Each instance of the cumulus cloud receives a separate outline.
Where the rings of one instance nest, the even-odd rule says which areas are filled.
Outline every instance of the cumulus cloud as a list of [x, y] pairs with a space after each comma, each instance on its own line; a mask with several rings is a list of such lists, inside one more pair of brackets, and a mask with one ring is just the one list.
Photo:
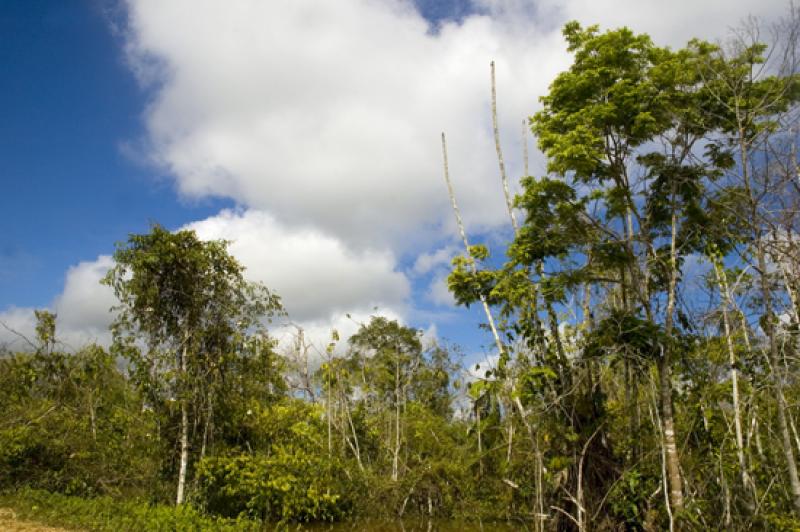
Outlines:
[[423, 299], [427, 302], [439, 307], [455, 307], [455, 301], [447, 286], [447, 276], [449, 275], [452, 258], [462, 250], [455, 245], [447, 245], [432, 251], [419, 254], [410, 270], [410, 274], [421, 284], [425, 282], [426, 286], [423, 292]]
[[[310, 331], [309, 337], [324, 344], [333, 327], [342, 328], [343, 334], [355, 329], [358, 320], [367, 321], [370, 313], [379, 313], [397, 319], [405, 314], [410, 289], [409, 282], [403, 273], [395, 271], [396, 258], [389, 250], [351, 250], [339, 239], [312, 228], [288, 228], [263, 211], [238, 211], [224, 210], [216, 216], [187, 225], [203, 240], [221, 239], [230, 240], [229, 252], [246, 267], [245, 275], [249, 280], [262, 282], [281, 296], [291, 319]], [[67, 271], [63, 292], [55, 298], [49, 308], [58, 314], [58, 337], [74, 348], [93, 341], [109, 344], [108, 327], [114, 316], [108, 311], [117, 302], [110, 288], [100, 284], [100, 280], [113, 265], [113, 258], [103, 255], [92, 261], [81, 262]], [[32, 308], [12, 308], [0, 313], [0, 321], [32, 340], [35, 321]], [[0, 343], [18, 347], [25, 341], [4, 328], [0, 333]], [[351, 313], [352, 319], [345, 319], [345, 313]]]
[[94, 261], [81, 262], [67, 271], [64, 290], [54, 301], [53, 307], [59, 318], [58, 325], [68, 331], [83, 331], [100, 336], [106, 334], [113, 317], [109, 310], [118, 303], [111, 288], [99, 282], [114, 265], [113, 257], [103, 254]]
[[293, 355], [294, 348], [299, 329], [302, 329], [305, 344], [309, 346], [308, 354], [310, 363], [316, 368], [327, 355], [326, 348], [332, 341], [332, 334], [335, 330], [340, 339], [335, 345], [333, 356], [341, 356], [348, 350], [348, 338], [357, 332], [362, 325], [367, 325], [374, 316], [380, 316], [403, 323], [405, 317], [391, 309], [375, 309], [371, 311], [358, 311], [351, 313], [337, 313], [325, 318], [282, 324], [275, 328], [271, 333], [278, 341], [280, 351], [289, 357]]
[[478, 359], [478, 362], [467, 367], [467, 374], [466, 378], [468, 382], [483, 380], [495, 380], [492, 375], [487, 376], [487, 373], [495, 370], [499, 360], [499, 355], [495, 354], [490, 355], [477, 355], [470, 358]]
[[34, 309], [22, 307], [11, 307], [0, 313], [0, 348], [12, 350], [27, 350], [35, 346], [35, 335], [34, 330], [35, 326]]
[[457, 247], [449, 245], [435, 250], [436, 251], [422, 253], [417, 257], [412, 268], [412, 272], [417, 275], [424, 275], [443, 266], [449, 266], [452, 259], [459, 251]]
[[409, 282], [403, 273], [395, 271], [396, 260], [393, 253], [386, 249], [350, 249], [346, 243], [336, 237], [314, 228], [292, 228], [278, 221], [271, 215], [263, 211], [251, 210], [241, 212], [226, 210], [216, 216], [187, 225], [204, 240], [225, 239], [231, 241], [229, 251], [247, 268], [244, 275], [251, 280], [262, 282], [280, 295], [291, 318], [301, 322], [313, 322], [323, 319], [327, 320], [339, 314], [369, 311], [375, 307], [401, 313], [406, 305], [410, 290]]
[[[108, 328], [114, 316], [109, 310], [117, 303], [111, 288], [99, 283], [113, 264], [111, 256], [103, 255], [92, 261], [81, 262], [68, 270], [65, 277], [64, 289], [47, 308], [57, 315], [57, 337], [68, 350], [73, 350], [90, 343], [110, 344], [110, 334]], [[0, 344], [12, 349], [28, 349], [35, 340], [35, 328], [36, 322], [33, 308], [13, 307], [0, 312], [0, 322], [6, 326], [0, 327]]]
[[[338, 328], [344, 339], [357, 328], [357, 323], [368, 321], [370, 315], [379, 313], [393, 319], [405, 317], [411, 287], [406, 276], [395, 269], [396, 259], [389, 250], [352, 249], [335, 237], [312, 228], [289, 228], [267, 213], [255, 210], [241, 211], [225, 210], [215, 216], [187, 225], [203, 240], [224, 239], [230, 241], [229, 252], [246, 267], [245, 276], [248, 280], [262, 282], [281, 296], [291, 320], [308, 330], [308, 336], [316, 343], [324, 346], [332, 328]], [[81, 262], [67, 271], [63, 292], [48, 307], [58, 315], [58, 337], [71, 347], [78, 347], [89, 342], [110, 343], [108, 327], [114, 317], [108, 310], [117, 302], [110, 288], [99, 283], [113, 263], [113, 258], [103, 255], [92, 261]], [[0, 329], [0, 343], [20, 349], [26, 340], [7, 329], [16, 331], [33, 340], [35, 321], [32, 308], [10, 308], [0, 314], [0, 320], [9, 327]], [[290, 329], [280, 328], [281, 335]]]
[[[608, 2], [600, 2], [589, 0], [540, 0], [535, 3], [543, 19], [559, 24], [569, 20], [577, 20], [586, 25], [598, 24], [605, 28], [627, 26], [637, 32], [645, 32], [651, 35], [656, 43], [676, 47], [684, 45], [689, 39], [697, 37], [711, 40], [724, 39], [729, 29], [737, 27], [749, 16], [758, 16], [767, 22], [775, 20], [786, 13], [789, 4], [783, 1], [767, 0], [757, 4], [746, 0], [707, 0], [700, 2], [689, 0], [675, 0], [667, 5], [653, 0], [615, 0]], [[506, 2], [494, 0], [482, 0], [481, 4], [498, 5]]]
[[498, 60], [502, 118], [510, 139], [508, 150], [519, 145], [521, 122], [536, 107], [536, 99], [554, 73], [565, 64], [565, 54], [559, 51], [558, 35], [540, 35], [534, 25], [528, 31], [510, 31], [505, 21], [485, 16], [470, 16], [461, 24], [445, 23], [436, 34], [408, 2], [347, 0], [331, 3], [296, 0], [289, 2], [238, 2], [234, 5], [208, 1], [141, 1], [130, 1], [129, 57], [142, 79], [159, 82], [146, 117], [153, 158], [174, 176], [180, 193], [192, 197], [214, 195], [230, 197], [243, 204], [267, 210], [289, 224], [312, 224], [358, 245], [390, 244], [401, 247], [419, 243], [452, 223], [442, 176], [439, 132], [448, 131], [452, 174], [466, 219], [473, 227], [494, 225], [503, 219], [503, 200], [498, 184], [488, 109], [489, 96], [488, 65], [493, 58]]
[[[276, 1], [128, 0], [127, 50], [131, 65], [145, 84], [153, 88], [153, 99], [145, 114], [152, 159], [174, 176], [180, 193], [190, 197], [225, 196], [251, 207], [265, 209], [288, 224], [312, 224], [351, 243], [374, 245], [387, 243], [405, 250], [453, 229], [442, 178], [439, 131], [449, 131], [451, 169], [466, 221], [474, 228], [492, 227], [505, 222], [489, 116], [488, 63], [497, 60], [502, 133], [512, 176], [520, 175], [521, 121], [538, 109], [538, 99], [556, 73], [570, 64], [559, 29], [570, 18], [611, 27], [628, 24], [637, 31], [650, 31], [658, 42], [679, 46], [692, 36], [719, 37], [754, 9], [751, 1], [672, 2], [668, 7], [654, 1], [619, 0], [612, 2], [533, 0], [474, 0], [474, 14], [431, 28], [408, 0]], [[772, 18], [785, 10], [785, 2], [775, 0], [759, 4], [758, 12]], [[541, 157], [537, 154], [531, 171], [542, 172]]]
[[426, 300], [438, 306], [449, 307], [455, 307], [455, 300], [447, 285], [447, 275], [445, 272], [434, 277], [431, 281], [425, 294]]

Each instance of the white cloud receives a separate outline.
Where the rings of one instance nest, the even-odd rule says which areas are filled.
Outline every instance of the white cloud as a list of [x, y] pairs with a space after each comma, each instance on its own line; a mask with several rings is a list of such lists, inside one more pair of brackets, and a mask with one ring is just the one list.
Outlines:
[[[339, 328], [344, 340], [356, 329], [358, 321], [368, 321], [369, 315], [379, 313], [395, 319], [402, 318], [406, 312], [410, 287], [405, 275], [395, 270], [396, 259], [389, 250], [352, 250], [340, 240], [315, 229], [288, 228], [264, 212], [251, 210], [240, 212], [225, 210], [215, 216], [188, 225], [202, 240], [223, 239], [231, 241], [229, 251], [246, 267], [245, 275], [249, 280], [262, 282], [281, 296], [292, 320], [302, 325], [316, 344], [326, 346], [332, 328]], [[57, 336], [70, 347], [77, 348], [89, 342], [97, 342], [107, 345], [110, 341], [108, 328], [114, 316], [108, 310], [117, 303], [112, 290], [99, 282], [113, 264], [112, 257], [104, 255], [93, 261], [82, 262], [67, 271], [63, 292], [48, 307], [58, 315]], [[35, 321], [32, 308], [11, 308], [0, 313], [0, 321], [33, 340]], [[25, 341], [0, 326], [0, 343], [20, 349]], [[344, 313], [351, 313], [352, 319], [346, 318]]]
[[[48, 308], [57, 315], [56, 328], [56, 336], [67, 350], [73, 350], [94, 342], [107, 346], [111, 340], [108, 328], [113, 318], [110, 308], [117, 303], [110, 287], [101, 285], [100, 281], [114, 264], [110, 256], [103, 255], [92, 261], [81, 262], [67, 271], [63, 291]], [[36, 322], [33, 308], [23, 308], [13, 307], [0, 312], [0, 321], [35, 344], [35, 328]], [[5, 345], [13, 349], [27, 349], [32, 346], [18, 334], [13, 333], [4, 327], [0, 327], [0, 345]]]
[[466, 379], [470, 382], [478, 380], [493, 380], [496, 378], [492, 376], [487, 377], [487, 372], [496, 370], [499, 359], [499, 355], [495, 354], [490, 355], [478, 356], [469, 357], [472, 359], [478, 359], [477, 363], [468, 364]]
[[421, 339], [424, 347], [429, 347], [438, 344], [440, 340], [438, 332], [438, 328], [435, 323], [431, 323], [427, 328], [423, 330]]
[[35, 320], [32, 308], [10, 307], [0, 313], [0, 348], [6, 348], [10, 350], [27, 350], [31, 348], [35, 345]]
[[374, 245], [414, 246], [453, 223], [442, 175], [439, 132], [448, 131], [451, 171], [466, 221], [473, 226], [492, 226], [505, 220], [490, 126], [488, 68], [490, 59], [497, 59], [502, 115], [510, 153], [519, 146], [521, 122], [536, 106], [536, 98], [553, 74], [567, 63], [557, 35], [537, 35], [534, 25], [526, 31], [509, 31], [505, 21], [482, 16], [469, 17], [462, 25], [447, 23], [436, 36], [407, 2], [345, 0], [331, 4], [299, 0], [280, 2], [151, 1], [130, 1], [129, 53], [136, 70], [160, 81], [146, 118], [154, 159], [174, 174], [180, 192], [190, 197], [221, 195], [270, 212], [287, 224], [312, 224], [352, 243]]
[[[675, 0], [667, 4], [653, 0], [616, 0], [599, 2], [591, 0], [540, 0], [536, 8], [550, 20], [560, 23], [570, 20], [577, 20], [586, 26], [598, 23], [603, 29], [627, 26], [636, 32], [650, 34], [656, 43], [676, 47], [684, 45], [689, 39], [697, 37], [712, 40], [725, 38], [728, 30], [737, 26], [750, 15], [762, 17], [766, 21], [775, 20], [787, 12], [789, 4], [781, 0], [766, 0], [756, 3], [746, 0]], [[486, 3], [499, 3], [490, 0]]]
[[245, 276], [251, 280], [262, 282], [280, 295], [291, 319], [303, 322], [311, 322], [350, 312], [368, 312], [375, 307], [401, 313], [405, 307], [410, 290], [408, 281], [402, 273], [395, 271], [396, 258], [389, 250], [351, 250], [345, 242], [314, 228], [290, 228], [263, 211], [252, 210], [241, 212], [226, 210], [216, 216], [188, 225], [203, 239], [224, 239], [232, 241], [228, 250], [246, 267]]
[[[232, 252], [250, 269], [248, 274], [280, 292], [294, 320], [317, 322], [345, 312], [367, 312], [376, 305], [404, 315], [416, 305], [408, 300], [408, 280], [398, 271], [397, 258], [419, 256], [407, 273], [428, 287], [423, 298], [437, 306], [453, 305], [444, 280], [446, 263], [457, 248], [451, 245], [429, 252], [431, 244], [455, 236], [453, 218], [442, 177], [439, 132], [448, 132], [450, 169], [458, 201], [472, 237], [507, 227], [489, 114], [489, 61], [496, 60], [501, 134], [512, 187], [521, 173], [522, 121], [539, 108], [538, 99], [555, 75], [571, 62], [559, 29], [570, 18], [610, 28], [626, 24], [638, 32], [650, 32], [657, 43], [679, 46], [692, 36], [718, 38], [754, 10], [751, 1], [674, 2], [667, 8], [655, 1], [523, 0], [474, 0], [477, 13], [433, 30], [407, 0], [274, 1], [240, 0], [234, 3], [211, 0], [128, 0], [126, 47], [130, 64], [153, 95], [145, 115], [150, 158], [174, 177], [179, 192], [186, 197], [224, 196], [249, 209], [245, 214], [226, 213], [192, 225], [205, 237], [233, 238]], [[773, 19], [786, 9], [783, 0], [760, 3], [757, 13]], [[530, 174], [544, 172], [542, 155], [531, 149]]]
[[[595, 2], [588, 0], [475, 0], [479, 12], [458, 22], [445, 22], [435, 33], [407, 0], [281, 1], [129, 0], [128, 56], [136, 73], [155, 90], [145, 116], [153, 159], [174, 175], [180, 192], [191, 197], [214, 195], [230, 197], [245, 205], [269, 211], [284, 223], [317, 226], [345, 241], [408, 251], [453, 228], [442, 176], [439, 131], [448, 131], [452, 174], [466, 222], [475, 229], [506, 223], [490, 124], [488, 63], [497, 60], [500, 121], [511, 177], [520, 175], [521, 121], [539, 108], [538, 99], [556, 73], [570, 64], [559, 28], [570, 18], [611, 27], [628, 24], [636, 31], [650, 31], [659, 43], [680, 45], [693, 36], [719, 37], [755, 8], [747, 1], [672, 2], [636, 1]], [[772, 18], [785, 10], [785, 1], [772, 0], [758, 5], [758, 12]], [[542, 172], [541, 155], [534, 154], [532, 173]]]
[[425, 294], [425, 298], [432, 303], [439, 306], [450, 307], [455, 307], [455, 300], [447, 285], [447, 274], [445, 273], [436, 276], [432, 279]]
[[373, 316], [381, 316], [404, 323], [403, 316], [390, 309], [379, 309], [375, 311], [360, 311], [352, 313], [336, 313], [323, 318], [296, 323], [286, 324], [275, 328], [271, 333], [279, 341], [279, 349], [286, 354], [291, 354], [298, 332], [297, 326], [302, 327], [305, 343], [311, 347], [308, 351], [310, 363], [317, 368], [321, 360], [327, 356], [326, 351], [328, 344], [332, 342], [332, 332], [336, 330], [340, 339], [335, 345], [334, 356], [342, 356], [347, 350], [349, 337], [356, 333], [362, 325], [367, 325]]
[[118, 303], [111, 288], [100, 284], [100, 281], [114, 264], [113, 259], [107, 255], [102, 255], [94, 261], [80, 263], [67, 271], [64, 290], [56, 299], [53, 304], [54, 310], [58, 316], [58, 325], [65, 331], [81, 331], [98, 338], [105, 338], [108, 333], [108, 328], [113, 318], [110, 309]]
[[459, 251], [456, 247], [451, 245], [443, 247], [429, 253], [421, 253], [416, 259], [411, 271], [417, 275], [424, 275], [442, 266], [449, 266], [452, 259]]
[[[352, 250], [339, 239], [312, 228], [289, 228], [261, 210], [238, 211], [224, 210], [217, 215], [188, 225], [203, 240], [224, 239], [230, 241], [229, 251], [244, 266], [246, 279], [261, 282], [280, 295], [291, 319], [313, 332], [315, 338], [329, 337], [330, 327], [343, 327], [345, 331], [352, 320], [345, 319], [345, 313], [350, 313], [357, 320], [368, 320], [369, 314], [379, 312], [395, 319], [404, 315], [410, 290], [409, 283], [404, 274], [395, 270], [396, 257], [388, 250]], [[107, 340], [107, 329], [113, 317], [108, 310], [117, 302], [110, 288], [100, 284], [100, 280], [113, 265], [113, 258], [104, 255], [93, 261], [82, 262], [67, 271], [64, 290], [50, 307], [58, 314], [59, 336], [71, 343], [81, 338]], [[26, 323], [25, 330], [33, 331], [32, 309], [10, 309], [8, 319], [14, 323]], [[20, 317], [26, 314], [32, 316], [26, 322]]]

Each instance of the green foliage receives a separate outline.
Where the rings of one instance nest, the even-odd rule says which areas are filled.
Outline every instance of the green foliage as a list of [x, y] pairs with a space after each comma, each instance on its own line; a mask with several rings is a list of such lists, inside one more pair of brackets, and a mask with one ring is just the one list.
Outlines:
[[[800, 95], [797, 74], [763, 69], [771, 52], [755, 41], [730, 52], [698, 39], [674, 51], [626, 28], [605, 31], [571, 22], [563, 30], [574, 63], [555, 79], [530, 124], [548, 161], [548, 177], [525, 177], [515, 205], [525, 217], [499, 261], [481, 244], [454, 259], [448, 285], [459, 304], [486, 303], [495, 309], [503, 347], [496, 366], [477, 376], [461, 367], [451, 346], [424, 342], [420, 331], [383, 317], [373, 317], [344, 343], [337, 330], [312, 360], [286, 361], [264, 327], [282, 312], [280, 299], [261, 285], [248, 283], [224, 241], [201, 242], [192, 231], [170, 232], [158, 226], [119, 245], [105, 281], [119, 298], [112, 351], [90, 345], [70, 354], [59, 351], [55, 314], [38, 310], [32, 351], [0, 357], [0, 475], [1, 503], [53, 524], [94, 529], [239, 530], [368, 516], [520, 520], [520, 528], [564, 530], [798, 529], [785, 463], [795, 449], [791, 436], [777, 438], [783, 406], [792, 424], [800, 395], [797, 358], [796, 183], [795, 138], [780, 131]], [[178, 470], [187, 482], [188, 502], [175, 509], [166, 506]], [[713, 274], [697, 274], [700, 253], [713, 262]], [[300, 334], [298, 355], [313, 352]], [[744, 435], [736, 432], [734, 420], [743, 421]]]
[[[102, 282], [112, 287], [120, 303], [117, 317], [112, 325], [114, 340], [113, 352], [128, 359], [136, 383], [157, 415], [173, 426], [172, 418], [177, 416], [172, 403], [176, 401], [180, 409], [180, 428], [171, 437], [181, 442], [181, 465], [178, 483], [180, 500], [185, 479], [189, 448], [204, 451], [225, 423], [216, 424], [214, 413], [233, 414], [236, 408], [235, 396], [253, 390], [244, 382], [252, 382], [246, 372], [258, 366], [268, 371], [266, 386], [272, 396], [280, 393], [271, 386], [278, 379], [272, 370], [272, 358], [268, 356], [274, 345], [265, 335], [262, 321], [282, 312], [281, 301], [262, 285], [245, 281], [242, 267], [227, 251], [227, 243], [223, 241], [202, 242], [193, 231], [170, 232], [155, 224], [147, 235], [130, 235], [127, 243], [119, 245], [114, 255], [115, 265]], [[189, 442], [189, 418], [194, 425], [204, 427], [202, 431], [195, 430]], [[236, 437], [230, 430], [222, 437]]]
[[342, 491], [337, 484], [343, 472], [341, 467], [319, 454], [310, 454], [300, 449], [278, 446], [271, 455], [256, 455], [220, 456], [204, 459], [198, 466], [198, 497], [201, 504], [212, 513], [228, 516], [245, 516], [256, 517], [269, 521], [336, 521], [347, 515], [353, 503], [343, 498]]
[[35, 310], [34, 313], [37, 323], [35, 329], [37, 339], [39, 343], [39, 347], [40, 351], [48, 352], [52, 351], [56, 338], [55, 339], [56, 318], [55, 314], [42, 310]]
[[199, 463], [197, 469], [198, 491], [196, 497], [198, 503], [212, 513], [233, 517], [244, 515], [270, 521], [336, 521], [347, 515], [352, 507], [351, 493], [353, 486], [345, 466], [325, 452], [323, 443], [325, 431], [320, 411], [300, 400], [288, 399], [264, 408], [253, 402], [246, 423], [249, 437], [241, 451], [206, 458]]
[[185, 505], [177, 507], [158, 505], [152, 505], [134, 500], [120, 501], [109, 497], [83, 498], [47, 492], [42, 490], [24, 489], [19, 491], [0, 494], [0, 505], [13, 508], [20, 518], [41, 521], [52, 525], [100, 531], [140, 530], [164, 531], [185, 530], [246, 531], [263, 530], [260, 522], [243, 519], [232, 520], [203, 515], [191, 506]]
[[624, 473], [617, 481], [610, 492], [607, 503], [610, 513], [625, 525], [626, 530], [645, 530], [652, 529], [655, 522], [660, 521], [664, 517], [659, 515], [660, 499], [656, 499], [654, 495], [659, 493], [659, 486], [662, 480], [656, 475], [646, 475], [638, 470], [634, 469]]
[[624, 311], [613, 311], [592, 330], [584, 350], [584, 355], [588, 357], [601, 357], [615, 354], [635, 360], [641, 363], [658, 359], [667, 347], [667, 343], [671, 341], [658, 325]]
[[[550, 170], [559, 174], [573, 172], [578, 180], [614, 178], [621, 170], [615, 166], [624, 154], [644, 143], [664, 129], [664, 121], [667, 111], [663, 96], [665, 86], [648, 73], [649, 67], [664, 59], [668, 51], [655, 47], [648, 36], [635, 34], [627, 28], [599, 33], [597, 25], [584, 30], [576, 21], [565, 25], [564, 34], [569, 44], [568, 50], [575, 53], [573, 66], [569, 70], [559, 74], [551, 85], [549, 94], [541, 99], [545, 108], [531, 120], [541, 148], [548, 157]], [[624, 137], [626, 141], [618, 145], [619, 153], [612, 153], [610, 161], [605, 139], [610, 135]]]
[[155, 465], [151, 457], [155, 430], [152, 416], [141, 411], [137, 398], [116, 366], [112, 357], [100, 347], [89, 346], [74, 354], [54, 353], [22, 354], [0, 359], [0, 409], [3, 413], [0, 429], [0, 486], [7, 488], [25, 485], [77, 494], [119, 493], [123, 490], [135, 490], [145, 487], [156, 476]]

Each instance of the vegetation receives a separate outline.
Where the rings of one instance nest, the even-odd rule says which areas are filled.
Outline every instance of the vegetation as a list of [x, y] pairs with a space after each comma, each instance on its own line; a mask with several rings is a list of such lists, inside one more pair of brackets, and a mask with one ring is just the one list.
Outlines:
[[800, 332], [799, 178], [796, 151], [796, 114], [800, 93], [794, 53], [798, 26], [793, 12], [771, 49], [758, 41], [756, 27], [742, 29], [728, 48], [696, 40], [679, 50], [664, 48], [626, 28], [606, 31], [571, 23], [563, 29], [574, 63], [555, 79], [530, 125], [548, 162], [548, 176], [522, 178], [522, 190], [509, 210], [513, 232], [502, 259], [492, 259], [486, 245], [469, 246], [454, 262], [448, 285], [460, 304], [482, 303], [497, 344], [498, 364], [478, 377], [461, 365], [454, 347], [424, 343], [419, 330], [376, 316], [343, 342], [335, 330], [322, 357], [311, 357], [301, 329], [290, 352], [282, 353], [264, 327], [282, 312], [281, 301], [262, 286], [249, 283], [224, 242], [202, 242], [190, 231], [170, 232], [158, 226], [119, 245], [106, 280], [119, 298], [111, 350], [93, 345], [68, 354], [57, 349], [56, 316], [39, 311], [35, 352], [7, 353], [0, 360], [0, 484], [7, 504], [33, 512], [36, 505], [64, 524], [94, 528], [244, 529], [268, 522], [334, 521], [369, 516], [513, 520], [535, 530], [796, 529], [800, 526], [798, 339]]
[[215, 530], [229, 532], [237, 531], [260, 530], [259, 523], [242, 519], [233, 520], [207, 516], [202, 514], [192, 507], [187, 505], [178, 506], [150, 505], [134, 501], [123, 501], [109, 497], [83, 498], [25, 488], [16, 493], [0, 496], [0, 505], [14, 507], [19, 518], [33, 518], [60, 525], [91, 530], [155, 530], [159, 531], [176, 530]]

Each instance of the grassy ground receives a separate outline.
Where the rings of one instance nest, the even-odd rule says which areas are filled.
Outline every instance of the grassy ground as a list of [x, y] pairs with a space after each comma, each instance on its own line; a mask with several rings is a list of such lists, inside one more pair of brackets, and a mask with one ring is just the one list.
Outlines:
[[106, 497], [87, 499], [50, 493], [38, 490], [23, 489], [19, 491], [0, 494], [0, 530], [62, 532], [66, 530], [89, 530], [121, 532], [130, 530], [143, 531], [205, 530], [226, 531], [244, 531], [261, 529], [260, 523], [246, 519], [238, 520], [221, 519], [203, 515], [189, 505], [176, 508], [171, 506], [153, 505], [137, 501], [121, 501]]
[[14, 510], [6, 508], [0, 508], [0, 530], [8, 532], [68, 532], [68, 529], [47, 526], [37, 522], [20, 519]]

